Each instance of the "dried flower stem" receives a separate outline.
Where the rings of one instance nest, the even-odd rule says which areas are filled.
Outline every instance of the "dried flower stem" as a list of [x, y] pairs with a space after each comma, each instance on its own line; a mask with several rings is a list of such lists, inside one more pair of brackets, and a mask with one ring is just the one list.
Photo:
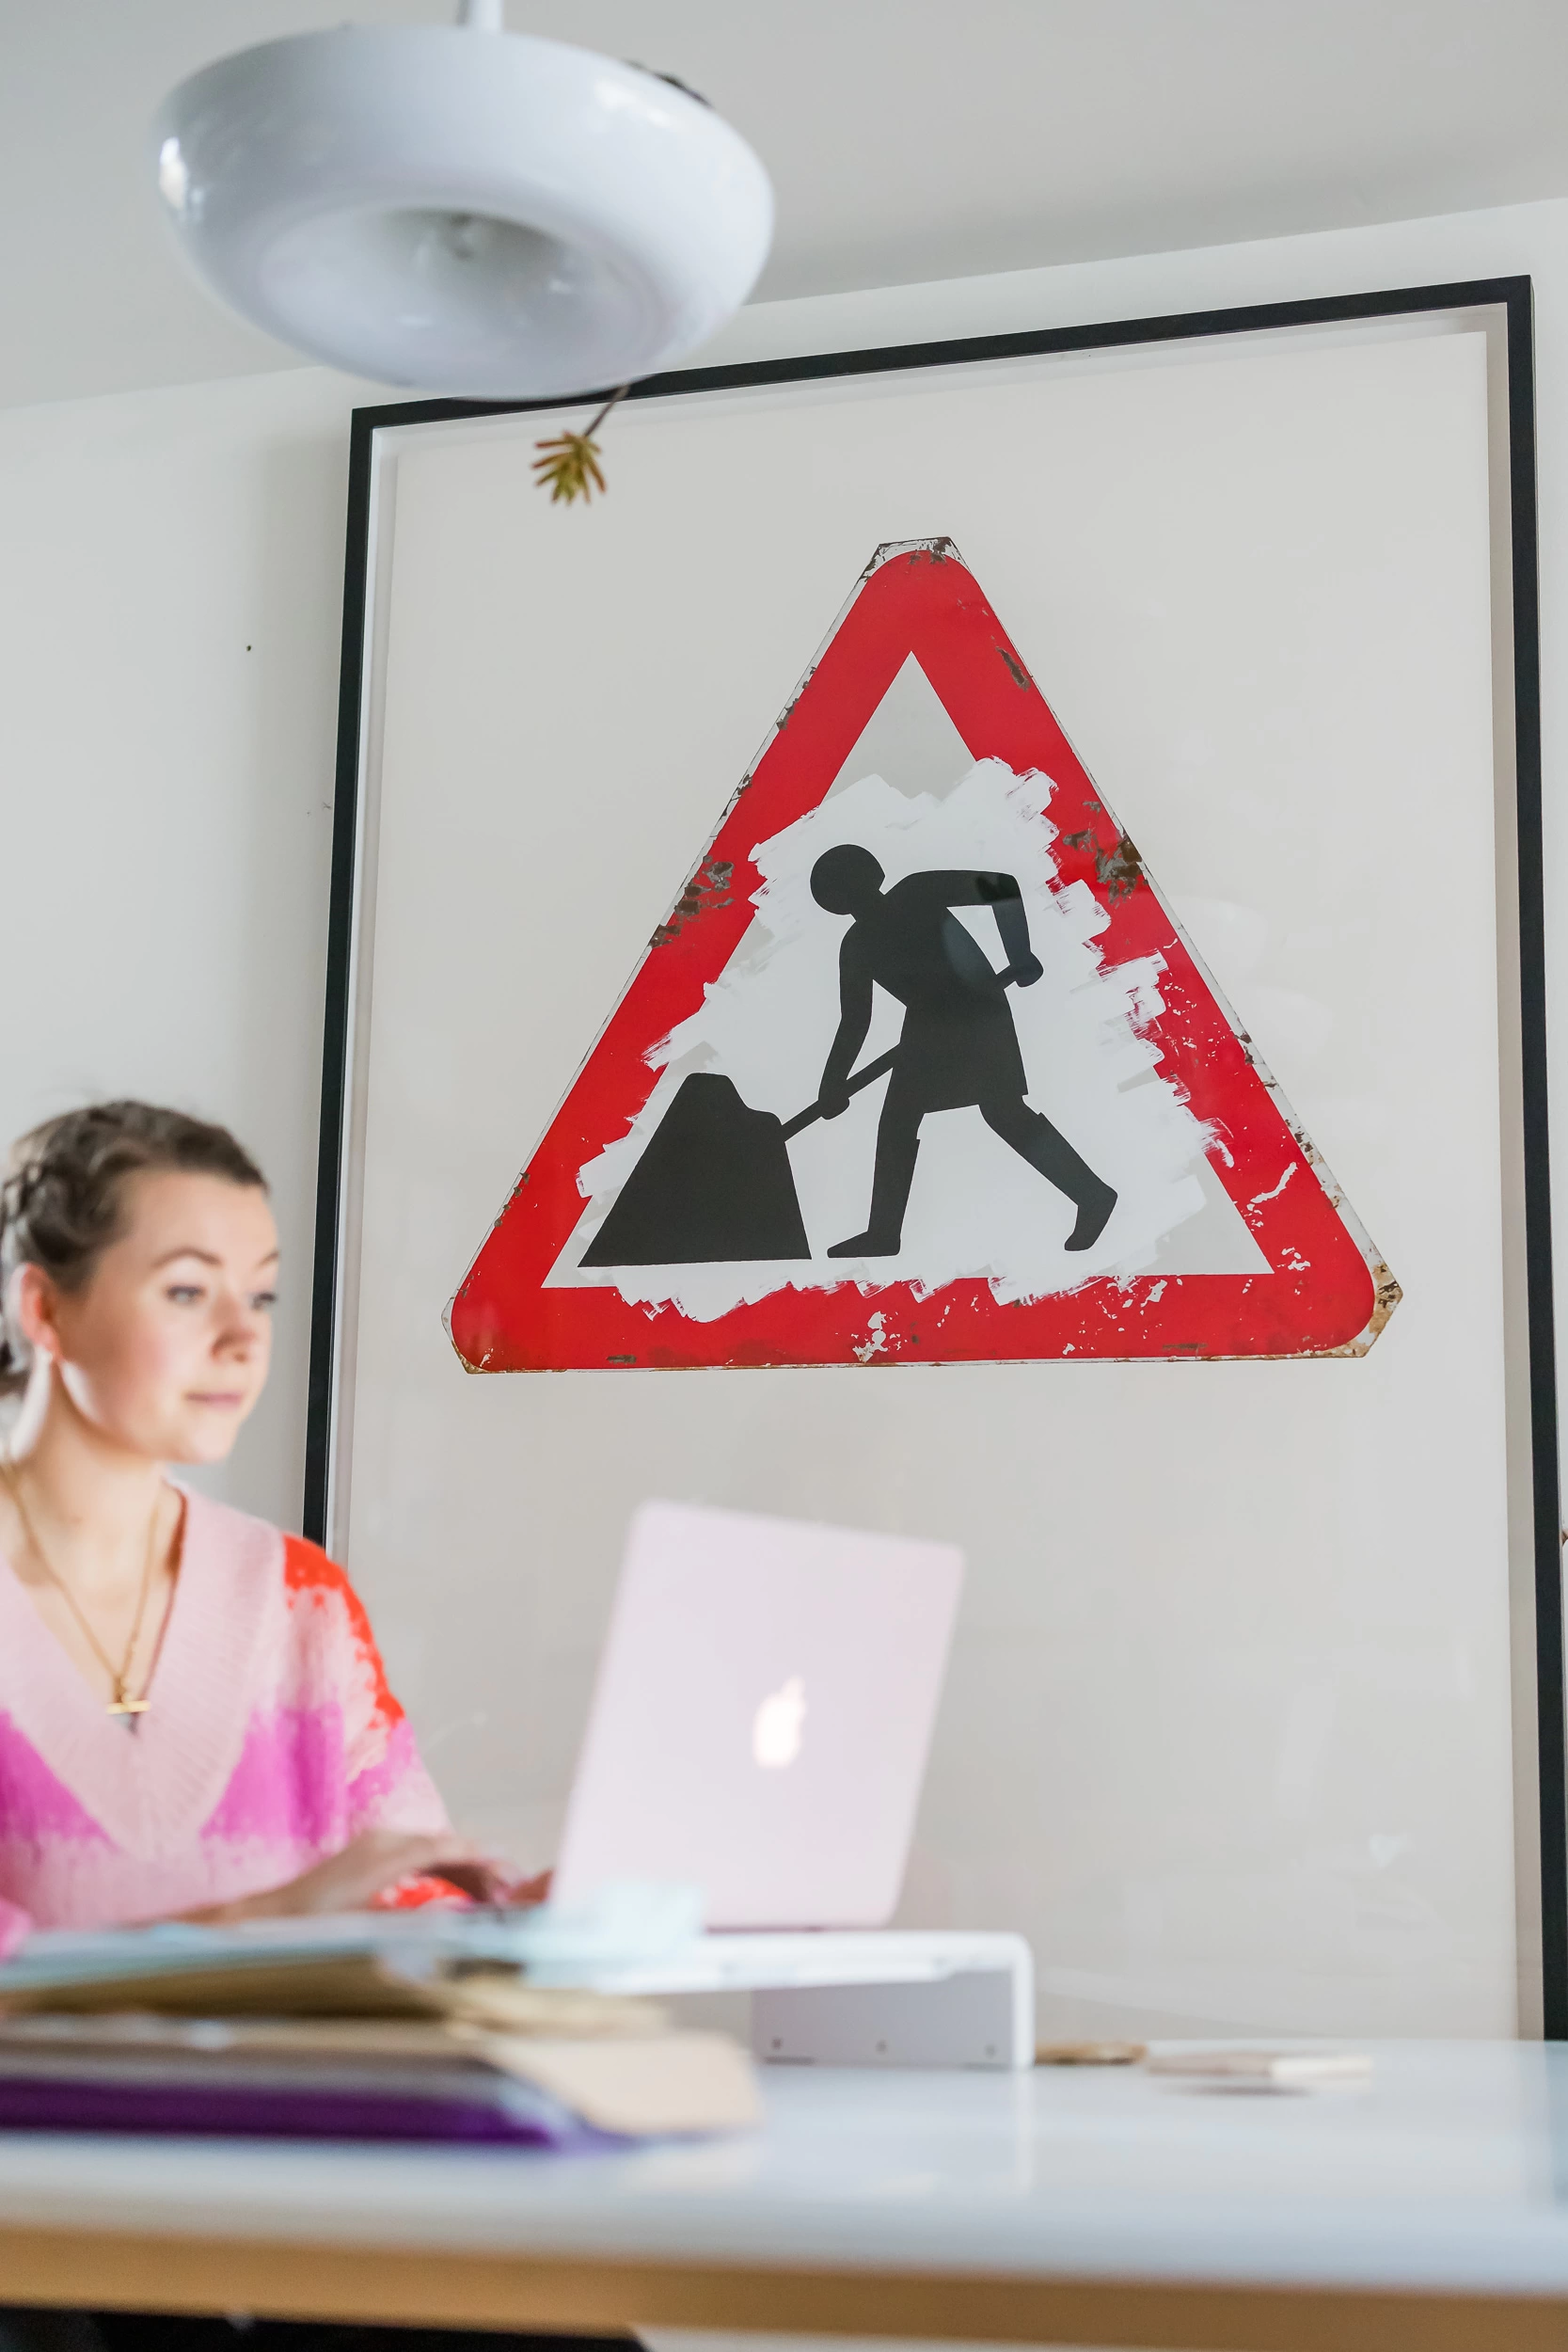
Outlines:
[[626, 396], [630, 385], [624, 385], [610, 396], [583, 433], [568, 433], [535, 443], [538, 453], [532, 468], [540, 487], [550, 485], [551, 502], [572, 502], [579, 494], [587, 504], [595, 486], [602, 495], [607, 486], [599, 463], [600, 451], [595, 437], [617, 404]]

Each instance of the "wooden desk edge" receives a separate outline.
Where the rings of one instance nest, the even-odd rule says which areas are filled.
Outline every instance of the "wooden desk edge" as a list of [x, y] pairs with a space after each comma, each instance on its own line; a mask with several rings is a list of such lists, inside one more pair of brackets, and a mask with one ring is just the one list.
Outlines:
[[1004, 2276], [675, 2260], [668, 2263], [470, 2251], [0, 2227], [0, 2302], [173, 2312], [247, 2312], [262, 2316], [594, 2332], [660, 2327], [960, 2341], [1147, 2347], [1151, 2352], [1549, 2352], [1568, 2346], [1568, 2296], [1366, 2289], [1329, 2286]]

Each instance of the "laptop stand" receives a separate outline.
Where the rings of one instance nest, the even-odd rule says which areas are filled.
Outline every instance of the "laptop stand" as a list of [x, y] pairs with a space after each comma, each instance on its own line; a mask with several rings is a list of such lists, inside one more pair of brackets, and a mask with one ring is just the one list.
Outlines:
[[706, 1933], [664, 1961], [594, 1972], [595, 1989], [669, 1996], [741, 1992], [751, 1994], [752, 2052], [764, 2061], [793, 2064], [1013, 2070], [1033, 2066], [1035, 2050], [1034, 1976], [1031, 1948], [1018, 1934], [955, 1931], [840, 1931]]

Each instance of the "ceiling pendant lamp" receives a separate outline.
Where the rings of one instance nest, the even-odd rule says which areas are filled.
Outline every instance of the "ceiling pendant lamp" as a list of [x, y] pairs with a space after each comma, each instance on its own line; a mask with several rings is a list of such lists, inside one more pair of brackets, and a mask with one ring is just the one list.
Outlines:
[[771, 185], [753, 150], [700, 99], [659, 75], [567, 44], [502, 31], [500, 0], [467, 0], [457, 26], [346, 28], [270, 41], [223, 59], [184, 81], [165, 102], [152, 131], [159, 190], [182, 250], [206, 289], [253, 324], [322, 363], [389, 384], [466, 397], [553, 398], [624, 383], [667, 365], [711, 335], [747, 297], [767, 256], [772, 227]]

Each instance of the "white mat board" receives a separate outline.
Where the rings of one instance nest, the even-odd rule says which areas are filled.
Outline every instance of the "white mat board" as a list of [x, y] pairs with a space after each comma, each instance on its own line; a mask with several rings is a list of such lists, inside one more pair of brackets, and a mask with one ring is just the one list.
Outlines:
[[[630, 1510], [660, 1494], [957, 1539], [970, 1575], [901, 1919], [1025, 1931], [1049, 2027], [1508, 2033], [1516, 2010], [1486, 335], [1408, 330], [1114, 355], [648, 403], [618, 413], [605, 441], [610, 493], [590, 511], [551, 509], [529, 483], [537, 416], [384, 436], [367, 713], [358, 1072], [333, 1540], [365, 1591], [398, 1687], [455, 1812], [534, 1866], [549, 1860]], [[1365, 1360], [467, 1376], [447, 1343], [440, 1312], [767, 731], [878, 543], [949, 533], [1403, 1285], [1404, 1302]]]

